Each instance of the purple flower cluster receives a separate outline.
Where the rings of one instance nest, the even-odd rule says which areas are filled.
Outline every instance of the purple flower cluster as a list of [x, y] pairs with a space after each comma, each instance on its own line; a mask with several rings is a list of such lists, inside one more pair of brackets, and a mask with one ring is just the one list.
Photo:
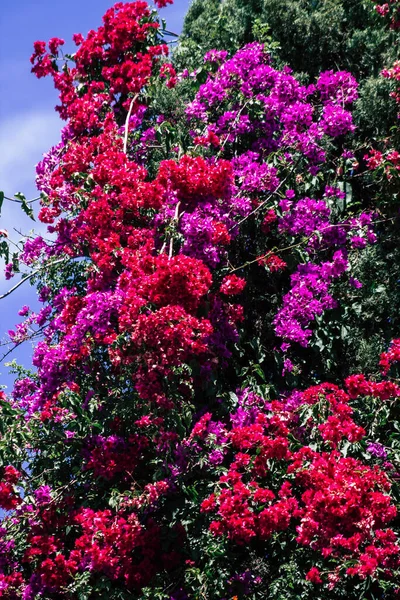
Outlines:
[[323, 113], [322, 126], [324, 133], [331, 137], [335, 137], [346, 134], [355, 130], [355, 127], [352, 122], [352, 114], [341, 107], [331, 104], [329, 104], [324, 107]]
[[233, 165], [235, 170], [235, 174], [238, 180], [241, 190], [246, 193], [258, 193], [275, 191], [279, 184], [279, 180], [277, 176], [277, 169], [265, 163], [260, 162], [261, 159], [260, 154], [250, 151], [243, 154], [233, 161]]
[[6, 280], [10, 280], [14, 275], [14, 267], [13, 263], [8, 263], [5, 267], [4, 273], [5, 277]]
[[316, 87], [323, 102], [328, 103], [339, 104], [343, 106], [354, 102], [358, 97], [358, 91], [357, 93], [358, 84], [354, 77], [350, 73], [343, 71], [334, 72], [330, 70], [320, 74]]
[[275, 333], [284, 340], [281, 348], [285, 352], [295, 341], [305, 348], [308, 344], [313, 332], [308, 326], [318, 316], [322, 314], [324, 310], [334, 308], [337, 304], [329, 292], [329, 288], [333, 280], [343, 274], [348, 268], [347, 254], [340, 250], [334, 253], [332, 262], [325, 262], [319, 265], [311, 263], [299, 265], [296, 272], [291, 277], [291, 290], [283, 297], [283, 305], [274, 319]]
[[[244, 217], [250, 213], [252, 206], [250, 198], [239, 196], [237, 186], [231, 185], [229, 191], [222, 197], [209, 196], [205, 198], [198, 198], [195, 204], [186, 206], [182, 209], [175, 192], [170, 192], [166, 204], [154, 220], [154, 225], [158, 227], [163, 224], [167, 226], [172, 223], [182, 240], [181, 253], [191, 257], [203, 260], [209, 267], [214, 268], [226, 258], [225, 246], [238, 232], [234, 230], [231, 234], [228, 233], [234, 225], [236, 219]], [[218, 236], [218, 228], [222, 228], [225, 233], [222, 242]], [[262, 170], [264, 165], [259, 165]]]
[[25, 263], [26, 265], [30, 265], [36, 261], [39, 257], [43, 251], [50, 251], [49, 247], [40, 235], [35, 238], [31, 239], [27, 238], [24, 244], [24, 249], [20, 256], [21, 261]]
[[[39, 191], [47, 195], [54, 193], [55, 182], [53, 179], [54, 172], [60, 167], [63, 154], [67, 143], [74, 136], [70, 126], [65, 126], [61, 133], [61, 141], [50, 149], [48, 153], [45, 153], [43, 159], [36, 165], [36, 185]], [[61, 185], [57, 185], [57, 194], [61, 205], [66, 209], [70, 208], [72, 197], [72, 187], [67, 182], [63, 181]]]
[[260, 410], [268, 410], [269, 405], [265, 400], [248, 388], [236, 391], [238, 406], [236, 410], [231, 414], [230, 419], [233, 428], [244, 427], [252, 425], [255, 423]]
[[325, 229], [329, 224], [329, 219], [331, 212], [329, 208], [324, 200], [316, 200], [306, 197], [298, 201], [295, 205], [289, 200], [285, 199], [280, 202], [280, 207], [283, 211], [283, 215], [279, 220], [278, 229], [282, 232], [286, 232], [292, 235], [303, 235], [308, 237], [318, 230]]
[[278, 231], [285, 232], [292, 236], [308, 236], [308, 249], [318, 249], [322, 245], [326, 247], [343, 247], [349, 242], [351, 248], [365, 248], [367, 243], [372, 244], [376, 242], [376, 235], [373, 230], [373, 215], [369, 213], [362, 213], [358, 216], [339, 223], [331, 223], [332, 216], [329, 204], [335, 204], [335, 199], [343, 197], [343, 193], [336, 188], [327, 187], [324, 195], [326, 199], [317, 200], [306, 197], [294, 202], [292, 195], [280, 201], [279, 206], [283, 214], [278, 220]]
[[[299, 152], [307, 159], [312, 169], [325, 160], [325, 152], [320, 143], [324, 135], [335, 137], [353, 131], [352, 116], [344, 107], [357, 99], [357, 84], [349, 73], [341, 72], [337, 73], [329, 72], [322, 74], [316, 86], [302, 86], [293, 76], [289, 67], [279, 71], [271, 66], [269, 56], [261, 43], [254, 43], [246, 46], [227, 61], [224, 55], [218, 55], [218, 63], [222, 63], [216, 73], [211, 73], [205, 83], [201, 85], [195, 99], [187, 108], [186, 113], [189, 118], [199, 122], [192, 135], [199, 135], [205, 124], [212, 127], [216, 134], [228, 145], [240, 141], [240, 146], [262, 154], [277, 150]], [[253, 173], [259, 169], [260, 155], [250, 162], [251, 154], [245, 161], [249, 183], [240, 168], [238, 173], [244, 190], [255, 189]], [[322, 113], [314, 108], [312, 98], [318, 91], [324, 106]], [[240, 163], [240, 155], [236, 161], [241, 168], [245, 166]]]
[[370, 442], [367, 447], [367, 452], [374, 456], [383, 460], [387, 458], [387, 452], [384, 446], [381, 444], [377, 442]]

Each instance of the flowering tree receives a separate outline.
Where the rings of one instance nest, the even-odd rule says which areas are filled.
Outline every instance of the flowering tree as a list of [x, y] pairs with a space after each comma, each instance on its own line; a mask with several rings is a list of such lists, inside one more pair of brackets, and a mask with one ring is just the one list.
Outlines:
[[196, 599], [395, 598], [400, 592], [398, 521], [400, 442], [395, 422], [400, 390], [395, 368], [400, 359], [400, 342], [396, 338], [381, 358], [381, 369], [369, 374], [350, 374], [339, 384], [344, 365], [334, 356], [343, 315], [361, 284], [353, 275], [359, 259], [376, 240], [382, 216], [372, 207], [361, 212], [350, 196], [346, 180], [356, 161], [347, 147], [354, 128], [350, 109], [357, 96], [357, 81], [346, 71], [323, 71], [312, 85], [301, 85], [289, 68], [276, 69], [263, 43], [250, 43], [231, 56], [225, 51], [209, 51], [196, 73], [175, 73], [157, 16], [144, 2], [118, 3], [104, 15], [102, 26], [83, 37], [75, 34], [76, 53], [63, 55], [64, 40], [37, 41], [31, 61], [37, 77], [51, 76], [60, 94], [59, 114], [66, 123], [60, 141], [37, 166], [37, 184], [41, 194], [40, 220], [47, 225], [52, 239], [27, 239], [20, 254], [5, 266], [8, 279], [18, 270], [34, 282], [43, 307], [37, 314], [25, 305], [19, 313], [25, 319], [9, 334], [14, 345], [36, 336], [32, 372], [19, 368], [11, 397], [1, 394], [2, 419], [0, 505], [4, 512], [0, 533], [2, 549], [0, 597], [12, 599]]

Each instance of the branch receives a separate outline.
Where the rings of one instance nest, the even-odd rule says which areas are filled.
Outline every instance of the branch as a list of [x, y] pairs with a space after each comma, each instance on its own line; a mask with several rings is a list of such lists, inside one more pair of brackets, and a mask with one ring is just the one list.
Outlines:
[[240, 117], [244, 110], [250, 102], [248, 99], [237, 113], [233, 122], [231, 123], [230, 128], [227, 134], [226, 135], [222, 145], [217, 155], [219, 157], [220, 157], [223, 151], [231, 133], [232, 133], [234, 127], [239, 121]]
[[[278, 255], [282, 253], [304, 245], [307, 243], [315, 236], [316, 232], [313, 232], [312, 234], [306, 237], [300, 241], [281, 249], [275, 247], [270, 250], [265, 254], [260, 256], [253, 260], [247, 262], [236, 268], [232, 267], [229, 273], [235, 272], [253, 264], [267, 257], [272, 254], [276, 254]], [[336, 224], [330, 224], [318, 231], [322, 233], [326, 230], [335, 227], [345, 227], [352, 228], [351, 224], [345, 223], [340, 223]], [[383, 223], [389, 221], [393, 222], [395, 220], [395, 216], [390, 218], [382, 219], [378, 221], [373, 221], [373, 224]]]
[[174, 37], [179, 38], [179, 34], [177, 34], [168, 30], [164, 29], [159, 31], [160, 34], [164, 34], [169, 35]]
[[230, 228], [229, 233], [237, 227], [239, 227], [249, 218], [256, 213], [275, 195], [286, 181], [289, 177], [295, 170], [297, 166], [299, 161], [297, 162], [286, 176], [279, 184], [275, 190], [260, 204], [252, 211], [245, 217], [240, 221], [236, 223]]
[[129, 130], [129, 122], [132, 112], [134, 103], [137, 99], [138, 98], [138, 94], [136, 94], [132, 99], [130, 105], [127, 116], [125, 124], [124, 142], [124, 146], [123, 150], [126, 155], [127, 153], [127, 149]]
[[[179, 221], [179, 215], [180, 201], [179, 201], [176, 206], [176, 208], [174, 218], [173, 220], [176, 224], [177, 225]], [[173, 258], [172, 257], [173, 251], [173, 235], [171, 235], [169, 251], [169, 259]]]
[[[15, 343], [11, 342], [11, 341], [7, 343], [13, 343], [13, 347], [11, 348], [4, 354], [0, 357], [0, 361], [1, 363], [20, 346], [26, 342], [31, 341], [36, 338], [41, 336], [40, 335], [42, 334], [46, 327], [46, 325], [42, 326], [42, 327], [25, 339], [19, 341]], [[7, 344], [3, 344], [1, 345], [5, 345]]]
[[6, 292], [4, 294], [0, 295], [0, 301], [8, 296], [18, 288], [26, 281], [28, 280], [40, 271], [40, 269], [36, 269], [29, 274], [22, 278], [19, 282]]
[[[25, 239], [29, 239], [34, 240], [37, 238], [37, 235], [30, 235], [23, 232], [19, 229], [15, 227], [13, 227], [13, 231], [14, 231], [18, 234]], [[55, 241], [49, 238], [45, 238], [42, 236], [41, 236], [44, 241], [49, 244], [51, 243], [55, 246], [54, 242]]]
[[19, 282], [6, 292], [4, 294], [0, 295], [0, 301], [8, 296], [18, 288], [25, 282], [44, 269], [48, 269], [48, 268], [60, 263], [61, 263], [65, 260], [64, 258], [55, 261], [40, 268], [36, 269], [29, 274], [22, 278]]
[[[12, 202], [21, 204], [25, 202], [21, 201], [23, 200], [19, 200], [15, 198], [11, 198], [7, 196], [4, 195], [4, 199]], [[41, 197], [40, 196], [30, 200], [26, 200], [25, 203], [27, 204], [31, 204], [41, 199]]]

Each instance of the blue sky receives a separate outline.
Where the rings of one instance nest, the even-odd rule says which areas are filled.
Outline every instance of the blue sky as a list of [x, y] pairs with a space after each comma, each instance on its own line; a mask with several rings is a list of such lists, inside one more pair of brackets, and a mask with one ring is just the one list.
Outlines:
[[[0, 67], [0, 188], [9, 196], [21, 190], [29, 199], [37, 195], [35, 185], [35, 166], [43, 153], [59, 141], [59, 134], [62, 124], [54, 110], [57, 100], [57, 94], [50, 79], [37, 80], [30, 72], [30, 58], [34, 40], [47, 40], [55, 36], [66, 40], [66, 49], [75, 50], [71, 35], [79, 32], [84, 34], [101, 24], [101, 16], [114, 3], [109, 0], [69, 0], [65, 3], [60, 0], [6, 0], [1, 7]], [[19, 320], [17, 311], [24, 303], [35, 307], [35, 294], [28, 284], [24, 284], [18, 291], [0, 302], [0, 339], [4, 341], [6, 332]], [[15, 206], [5, 202], [0, 219], [0, 227], [8, 230], [12, 239], [19, 240], [19, 235], [12, 231], [14, 227], [27, 233], [34, 227], [36, 231], [44, 231], [41, 227], [24, 216]], [[180, 33], [184, 16], [191, 0], [175, 0], [175, 4], [162, 10], [161, 14], [170, 30]], [[27, 344], [24, 348], [16, 350], [12, 356], [29, 368], [31, 349]], [[11, 385], [12, 379], [4, 366], [0, 364], [0, 385]], [[0, 272], [0, 294], [18, 281], [17, 276], [9, 282], [4, 281], [2, 266]]]

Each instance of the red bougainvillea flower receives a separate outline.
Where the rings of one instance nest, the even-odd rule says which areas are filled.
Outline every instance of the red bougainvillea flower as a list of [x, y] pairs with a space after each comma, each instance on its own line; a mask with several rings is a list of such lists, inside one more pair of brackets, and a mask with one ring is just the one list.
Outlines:
[[319, 569], [315, 567], [312, 567], [308, 573], [306, 575], [306, 580], [312, 582], [310, 583], [318, 584], [322, 584], [322, 580], [321, 578]]
[[169, 4], [173, 4], [174, 0], [154, 0], [154, 3], [158, 9], [161, 9], [165, 7]]
[[224, 278], [220, 287], [220, 292], [226, 295], [237, 295], [241, 293], [244, 289], [246, 285], [246, 280], [237, 276], [233, 274], [234, 275], [228, 275]]

